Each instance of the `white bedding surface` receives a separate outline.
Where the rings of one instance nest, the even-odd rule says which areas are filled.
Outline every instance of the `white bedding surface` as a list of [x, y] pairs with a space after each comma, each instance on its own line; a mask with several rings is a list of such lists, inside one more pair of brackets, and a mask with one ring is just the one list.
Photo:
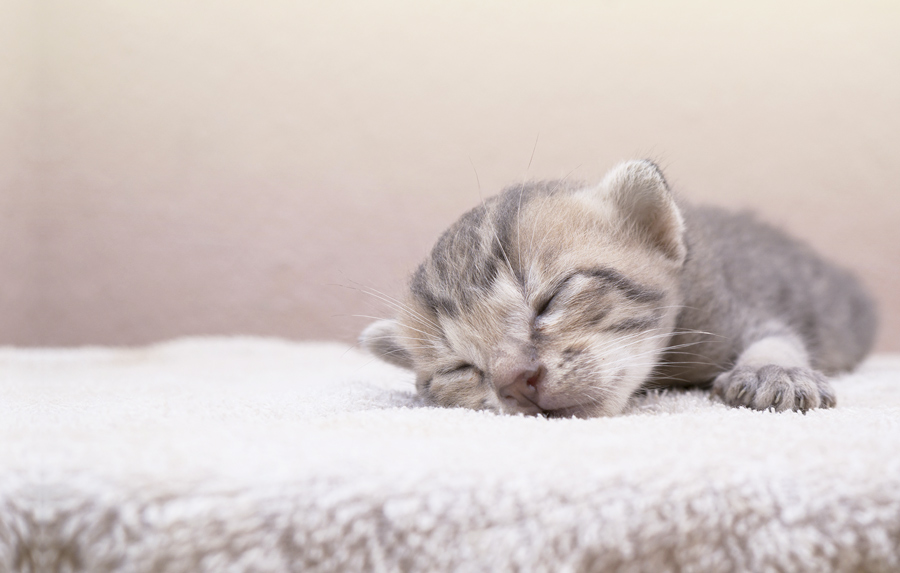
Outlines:
[[900, 571], [900, 355], [876, 355], [854, 374], [835, 380], [838, 408], [801, 414], [737, 410], [713, 402], [702, 391], [659, 393], [638, 399], [622, 417], [588, 420], [550, 420], [425, 407], [414, 395], [411, 375], [340, 344], [245, 338], [200, 338], [135, 349], [0, 350], [0, 571], [420, 571]]

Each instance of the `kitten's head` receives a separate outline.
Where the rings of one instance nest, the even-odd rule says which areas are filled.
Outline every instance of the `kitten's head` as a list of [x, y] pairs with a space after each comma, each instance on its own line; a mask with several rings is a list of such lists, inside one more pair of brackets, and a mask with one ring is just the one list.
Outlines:
[[581, 185], [559, 181], [528, 184], [507, 189], [466, 214], [441, 236], [427, 260], [414, 272], [404, 310], [396, 318], [371, 324], [360, 337], [365, 347], [387, 361], [416, 371], [418, 392], [439, 405], [491, 410], [499, 412], [587, 417], [620, 413], [632, 393], [647, 379], [674, 327], [679, 305], [678, 276], [686, 256], [683, 219], [657, 166], [647, 161], [632, 161], [618, 165], [597, 185]]

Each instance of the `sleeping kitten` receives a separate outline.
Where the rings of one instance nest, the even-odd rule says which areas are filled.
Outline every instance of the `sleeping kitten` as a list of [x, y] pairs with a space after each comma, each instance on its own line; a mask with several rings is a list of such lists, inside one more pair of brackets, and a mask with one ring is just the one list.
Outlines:
[[872, 302], [851, 274], [824, 261], [809, 249], [748, 215], [692, 206], [673, 197], [659, 168], [647, 160], [620, 163], [597, 185], [583, 185], [561, 181], [532, 183], [511, 187], [466, 214], [441, 236], [428, 258], [413, 275], [406, 303], [396, 319], [372, 323], [361, 335], [363, 346], [387, 361], [416, 371], [418, 391], [436, 404], [511, 413], [587, 417], [618, 414], [638, 389], [649, 386], [711, 384], [712, 392], [728, 404], [758, 409], [799, 410], [835, 406], [835, 395], [825, 376], [854, 368], [871, 348], [876, 322]]

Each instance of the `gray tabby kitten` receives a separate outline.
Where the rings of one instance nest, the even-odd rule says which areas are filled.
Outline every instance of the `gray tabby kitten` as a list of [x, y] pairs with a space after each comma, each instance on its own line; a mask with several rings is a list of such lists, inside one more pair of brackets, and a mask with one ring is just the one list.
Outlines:
[[563, 181], [530, 183], [511, 187], [466, 214], [441, 236], [427, 260], [413, 274], [407, 299], [396, 319], [375, 322], [361, 334], [362, 345], [388, 362], [416, 371], [418, 392], [438, 405], [527, 414], [586, 417], [618, 414], [638, 389], [651, 386], [711, 384], [712, 392], [729, 405], [781, 411], [835, 406], [835, 396], [826, 376], [851, 369], [867, 354], [873, 342], [876, 320], [872, 302], [853, 275], [822, 260], [812, 250], [748, 215], [689, 205], [674, 197], [658, 167], [647, 160], [620, 163], [597, 185], [583, 185]]

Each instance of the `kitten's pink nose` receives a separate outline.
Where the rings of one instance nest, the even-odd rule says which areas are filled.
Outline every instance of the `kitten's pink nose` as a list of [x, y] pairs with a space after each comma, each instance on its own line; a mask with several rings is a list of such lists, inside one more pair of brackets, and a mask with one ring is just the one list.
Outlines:
[[501, 399], [514, 401], [522, 408], [538, 413], [542, 409], [537, 405], [539, 388], [545, 377], [546, 371], [544, 365], [536, 364], [524, 368], [514, 369], [497, 384], [497, 391]]

